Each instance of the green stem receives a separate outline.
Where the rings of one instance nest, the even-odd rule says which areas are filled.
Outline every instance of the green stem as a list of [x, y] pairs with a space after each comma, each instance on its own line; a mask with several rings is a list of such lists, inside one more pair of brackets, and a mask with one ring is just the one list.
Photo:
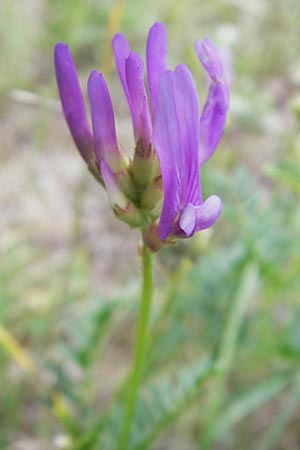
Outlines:
[[137, 333], [134, 356], [134, 364], [132, 374], [129, 383], [127, 403], [125, 409], [119, 444], [119, 450], [126, 450], [127, 448], [134, 415], [139, 388], [142, 374], [147, 341], [147, 335], [150, 311], [152, 295], [152, 255], [149, 249], [144, 244], [142, 257], [143, 275], [141, 300]]

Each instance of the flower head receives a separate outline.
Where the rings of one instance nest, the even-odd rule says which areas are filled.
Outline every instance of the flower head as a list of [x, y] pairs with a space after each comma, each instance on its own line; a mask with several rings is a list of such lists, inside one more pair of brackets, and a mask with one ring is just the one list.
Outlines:
[[[155, 23], [150, 30], [147, 43], [147, 73], [149, 97], [145, 85], [145, 71], [143, 61], [137, 53], [131, 51], [129, 44], [123, 34], [116, 34], [112, 43], [117, 68], [131, 115], [135, 140], [135, 153], [132, 161], [127, 159], [118, 143], [111, 99], [106, 83], [101, 73], [92, 71], [88, 81], [88, 93], [92, 122], [92, 133], [88, 124], [83, 99], [71, 53], [65, 44], [60, 43], [55, 46], [55, 66], [58, 87], [65, 117], [73, 138], [82, 156], [106, 187], [117, 215], [131, 225], [142, 228], [145, 236], [150, 229], [152, 243], [156, 220], [159, 216], [158, 234], [160, 241], [183, 237], [190, 237], [197, 231], [210, 227], [220, 215], [222, 204], [218, 196], [213, 195], [202, 201], [199, 172], [200, 168], [213, 154], [223, 133], [229, 102], [229, 90], [221, 61], [215, 48], [208, 38], [195, 42], [195, 49], [199, 59], [210, 78], [209, 90], [205, 104], [201, 112], [196, 87], [192, 76], [186, 65], [179, 65], [172, 71], [167, 66], [167, 40], [166, 29], [162, 23]], [[163, 205], [159, 207], [163, 193]]]

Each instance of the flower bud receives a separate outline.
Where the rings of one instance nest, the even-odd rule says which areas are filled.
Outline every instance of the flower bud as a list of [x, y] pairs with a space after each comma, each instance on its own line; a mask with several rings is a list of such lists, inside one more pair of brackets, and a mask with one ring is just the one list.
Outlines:
[[129, 199], [125, 196], [120, 187], [117, 177], [112, 172], [108, 166], [104, 161], [101, 161], [101, 172], [102, 176], [108, 195], [111, 206], [117, 217], [128, 224], [133, 227], [140, 227], [143, 222], [143, 217], [139, 211]]
[[157, 174], [159, 170], [159, 161], [157, 157], [156, 153], [151, 143], [145, 146], [141, 138], [137, 143], [136, 147], [133, 161], [132, 166], [132, 171], [133, 179], [138, 188], [144, 189], [144, 188], [148, 187], [153, 179]]
[[[163, 186], [162, 179], [161, 175], [158, 175], [152, 182], [148, 187], [142, 194], [140, 203], [142, 208], [151, 211], [162, 201], [163, 197]], [[161, 208], [161, 206], [160, 206], [157, 217], [159, 216]]]

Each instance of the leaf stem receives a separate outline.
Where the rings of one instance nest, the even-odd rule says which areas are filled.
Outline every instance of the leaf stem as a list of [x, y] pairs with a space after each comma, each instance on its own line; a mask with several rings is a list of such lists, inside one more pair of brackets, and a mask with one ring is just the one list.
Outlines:
[[125, 408], [123, 421], [119, 443], [119, 450], [126, 450], [128, 447], [128, 443], [133, 420], [134, 416], [137, 398], [143, 370], [144, 358], [146, 350], [147, 336], [153, 287], [152, 286], [152, 253], [144, 243], [142, 253], [142, 273], [143, 277], [142, 282], [142, 287], [140, 308], [134, 356], [134, 362], [132, 374], [129, 382], [127, 402]]

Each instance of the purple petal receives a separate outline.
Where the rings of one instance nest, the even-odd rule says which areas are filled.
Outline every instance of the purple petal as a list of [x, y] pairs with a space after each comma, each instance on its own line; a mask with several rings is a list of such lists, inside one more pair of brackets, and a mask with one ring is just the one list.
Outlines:
[[73, 59], [70, 51], [67, 45], [63, 43], [59, 43], [55, 45], [54, 56], [54, 60], [57, 83], [62, 105], [64, 115], [74, 141], [83, 159], [88, 163], [93, 154], [93, 140], [86, 114], [84, 102]]
[[127, 83], [125, 63], [130, 53], [130, 47], [128, 42], [125, 37], [121, 33], [117, 33], [114, 37], [112, 41], [113, 50], [115, 58], [116, 65], [121, 83], [122, 83], [123, 89], [125, 93], [130, 110], [132, 110], [131, 99]]
[[146, 147], [151, 141], [152, 129], [152, 125], [149, 112], [148, 101], [144, 81], [144, 67], [142, 59], [137, 53], [131, 52], [125, 63], [126, 81], [130, 99], [131, 110], [132, 120], [133, 118], [134, 133], [136, 141], [142, 140]]
[[161, 78], [154, 121], [153, 142], [159, 158], [162, 175], [164, 190], [164, 200], [158, 230], [160, 239], [164, 240], [170, 233], [176, 217], [178, 213], [180, 205], [182, 167], [182, 157], [180, 143], [180, 138], [178, 121], [176, 113], [176, 107], [173, 82], [174, 74], [170, 71], [165, 71]]
[[213, 154], [222, 136], [225, 125], [227, 112], [229, 105], [229, 90], [221, 60], [215, 48], [209, 39], [205, 38], [203, 42], [198, 40], [195, 44], [195, 49], [200, 61], [208, 73], [211, 79], [211, 83], [205, 105], [201, 114], [200, 123], [200, 165], [204, 164]]
[[187, 203], [200, 204], [202, 200], [201, 196], [199, 172], [199, 153], [200, 119], [200, 110], [197, 90], [192, 75], [184, 64], [176, 67], [174, 75], [174, 88], [176, 105], [176, 109], [179, 127], [183, 162], [181, 204], [184, 207]]
[[190, 203], [185, 207], [185, 208], [182, 213], [179, 221], [179, 225], [180, 229], [184, 232], [186, 237], [189, 237], [193, 235], [195, 229], [196, 223], [196, 210], [194, 205]]
[[212, 81], [216, 83], [221, 83], [226, 81], [223, 66], [219, 55], [215, 47], [211, 41], [206, 37], [202, 42], [198, 39], [195, 43], [195, 49], [199, 59], [201, 63], [209, 75]]
[[143, 63], [140, 57], [135, 53], [130, 52], [130, 48], [127, 39], [121, 34], [116, 34], [113, 39], [113, 47], [116, 64], [121, 82], [126, 96], [132, 118], [135, 138], [137, 140], [143, 137], [145, 141], [150, 142], [151, 134], [152, 133], [150, 115], [149, 117], [148, 102], [144, 82], [144, 70]]
[[234, 84], [236, 76], [233, 65], [233, 56], [232, 51], [229, 46], [224, 45], [220, 47], [218, 47], [218, 49], [219, 55], [222, 62], [223, 68], [227, 82], [228, 82], [228, 86], [230, 86]]
[[125, 67], [125, 62], [128, 57], [130, 53], [130, 47], [128, 42], [125, 37], [121, 33], [116, 33], [112, 41], [113, 50], [115, 58], [116, 65], [122, 85], [126, 95], [128, 102], [130, 101], [126, 78]]
[[105, 160], [112, 170], [116, 171], [120, 169], [120, 157], [116, 134], [114, 116], [112, 104], [109, 92], [105, 81], [102, 75], [95, 70], [91, 72], [88, 82], [88, 94], [90, 103], [93, 129], [95, 151], [98, 161]]
[[187, 237], [191, 236], [193, 234], [197, 231], [203, 230], [208, 228], [212, 226], [216, 221], [220, 215], [222, 208], [222, 201], [217, 195], [213, 195], [208, 197], [205, 202], [198, 206], [195, 206], [189, 203], [184, 210], [181, 215], [179, 223], [180, 227], [185, 233]]
[[163, 23], [157, 22], [151, 27], [148, 37], [147, 44], [147, 68], [148, 80], [151, 103], [152, 114], [153, 116], [155, 111], [157, 100], [157, 98], [160, 80], [163, 72], [168, 69], [166, 57], [167, 53], [167, 34], [166, 29]]

